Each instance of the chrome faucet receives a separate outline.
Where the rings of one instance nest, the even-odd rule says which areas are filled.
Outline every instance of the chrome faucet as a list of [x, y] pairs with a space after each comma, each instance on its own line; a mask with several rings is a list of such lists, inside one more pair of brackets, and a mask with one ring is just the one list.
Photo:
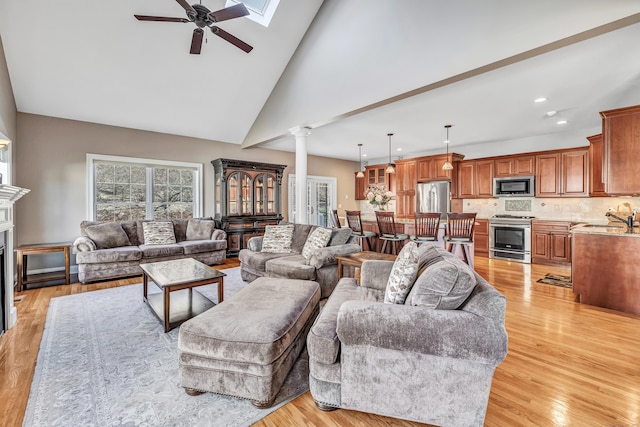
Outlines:
[[637, 213], [637, 209], [634, 209], [632, 215], [627, 217], [628, 218], [624, 219], [615, 215], [610, 212], [606, 212], [605, 216], [610, 217], [612, 217], [626, 224], [629, 229], [633, 228], [634, 219]]

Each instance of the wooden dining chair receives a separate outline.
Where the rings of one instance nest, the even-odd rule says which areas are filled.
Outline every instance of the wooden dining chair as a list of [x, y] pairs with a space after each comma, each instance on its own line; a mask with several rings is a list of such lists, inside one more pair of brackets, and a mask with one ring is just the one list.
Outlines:
[[345, 211], [347, 223], [348, 227], [352, 230], [352, 235], [358, 238], [361, 248], [364, 252], [364, 241], [368, 242], [367, 243], [368, 251], [373, 251], [372, 247], [372, 243], [370, 239], [377, 236], [376, 232], [368, 231], [364, 231], [362, 227], [361, 215], [361, 211]]
[[425, 213], [415, 212], [415, 235], [411, 235], [410, 239], [418, 244], [422, 242], [433, 242], [438, 240], [438, 236], [441, 214], [439, 213]]
[[397, 232], [396, 229], [395, 221], [393, 212], [383, 211], [377, 211], [375, 212], [379, 230], [379, 238], [384, 242], [382, 247], [381, 252], [385, 254], [387, 243], [391, 241], [390, 249], [390, 253], [397, 255], [398, 251], [398, 243], [410, 238], [407, 234]]
[[447, 225], [444, 240], [449, 252], [454, 252], [457, 245], [461, 246], [463, 257], [466, 263], [473, 268], [473, 260], [469, 252], [469, 246], [474, 245], [473, 237], [476, 217], [477, 213], [447, 213]]
[[332, 211], [332, 219], [333, 223], [332, 228], [341, 228], [341, 225], [337, 209], [333, 210]]

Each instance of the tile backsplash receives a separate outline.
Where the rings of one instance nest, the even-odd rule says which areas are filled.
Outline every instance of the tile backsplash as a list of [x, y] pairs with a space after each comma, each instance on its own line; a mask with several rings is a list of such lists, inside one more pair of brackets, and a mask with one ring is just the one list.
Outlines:
[[478, 218], [488, 218], [494, 215], [507, 213], [515, 215], [533, 216], [542, 219], [553, 219], [580, 222], [598, 222], [607, 223], [605, 213], [610, 210], [623, 212], [635, 208], [640, 208], [640, 197], [599, 197], [595, 198], [520, 198], [476, 199], [463, 199], [463, 212], [478, 212]]

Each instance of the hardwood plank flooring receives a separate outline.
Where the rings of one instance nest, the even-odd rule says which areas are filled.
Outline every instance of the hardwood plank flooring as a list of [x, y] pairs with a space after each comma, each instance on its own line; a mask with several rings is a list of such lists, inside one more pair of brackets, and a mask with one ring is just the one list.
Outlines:
[[[535, 282], [547, 273], [570, 274], [570, 269], [522, 264], [476, 257], [475, 269], [507, 297], [506, 327], [509, 335], [509, 354], [495, 373], [485, 423], [490, 426], [640, 426], [640, 317], [576, 303], [572, 290]], [[19, 314], [18, 324], [0, 338], [0, 426], [21, 426], [23, 418], [49, 302], [54, 297], [141, 282], [139, 277], [87, 285], [56, 286], [20, 292], [25, 298], [16, 304]], [[304, 426], [417, 426], [422, 424], [353, 411], [342, 410], [323, 412], [316, 408], [311, 396], [308, 392], [255, 424], [262, 427]], [[224, 267], [238, 266], [237, 259], [229, 259]]]

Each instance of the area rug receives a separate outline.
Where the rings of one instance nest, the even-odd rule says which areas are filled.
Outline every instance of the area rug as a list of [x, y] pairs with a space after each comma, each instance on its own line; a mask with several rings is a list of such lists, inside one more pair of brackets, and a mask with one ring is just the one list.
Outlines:
[[[143, 301], [141, 284], [78, 294], [51, 299], [32, 384], [23, 426], [249, 426], [308, 390], [308, 358], [305, 351], [293, 367], [272, 408], [258, 410], [247, 400], [207, 393], [197, 396], [188, 396], [179, 383], [177, 338], [179, 327], [164, 334], [162, 325]], [[225, 269], [225, 300], [246, 285], [240, 278], [239, 268]], [[196, 288], [211, 299], [217, 302], [217, 285], [209, 285]], [[150, 284], [150, 291], [159, 289]]]
[[547, 273], [544, 278], [537, 280], [537, 282], [547, 284], [563, 287], [570, 288], [572, 287], [571, 277], [563, 275]]

